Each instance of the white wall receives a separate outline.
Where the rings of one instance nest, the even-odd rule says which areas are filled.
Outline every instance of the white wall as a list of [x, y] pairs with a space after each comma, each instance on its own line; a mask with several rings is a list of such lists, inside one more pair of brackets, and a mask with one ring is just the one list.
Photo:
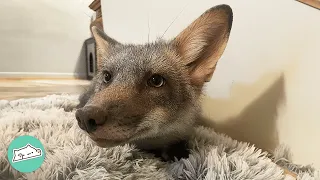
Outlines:
[[84, 40], [91, 36], [89, 29], [90, 19], [93, 13], [88, 6], [92, 0], [6, 0], [0, 1], [0, 52], [1, 56], [0, 61], [0, 76], [42, 76], [46, 75], [53, 76], [69, 76], [75, 73], [85, 73], [85, 64], [78, 62]]
[[320, 136], [320, 114], [318, 110], [320, 99], [320, 81], [316, 80], [320, 75], [319, 67], [320, 55], [320, 11], [293, 0], [266, 0], [262, 1], [250, 0], [243, 1], [235, 0], [204, 0], [200, 1], [182, 0], [168, 1], [143, 0], [127, 1], [123, 0], [111, 1], [104, 0], [102, 4], [105, 31], [112, 37], [122, 42], [144, 43], [148, 41], [148, 37], [153, 40], [162, 35], [171, 22], [178, 17], [165, 34], [165, 38], [172, 38], [208, 8], [222, 3], [229, 4], [234, 10], [234, 21], [229, 43], [223, 56], [219, 62], [218, 67], [212, 80], [206, 88], [207, 96], [204, 101], [205, 114], [218, 131], [224, 132], [237, 139], [249, 141], [266, 150], [272, 150], [282, 142], [292, 148], [294, 159], [297, 163], [313, 163], [320, 168], [320, 143], [316, 138]]

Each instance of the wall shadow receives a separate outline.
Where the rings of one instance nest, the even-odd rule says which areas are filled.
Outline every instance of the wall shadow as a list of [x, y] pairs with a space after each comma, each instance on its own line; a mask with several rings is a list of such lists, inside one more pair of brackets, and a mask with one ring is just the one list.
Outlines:
[[[91, 30], [89, 26], [88, 28], [90, 31], [91, 36], [87, 36], [89, 37], [83, 41], [79, 54], [76, 65], [74, 71], [75, 78], [80, 79], [82, 79], [87, 80], [88, 78], [87, 68], [86, 51], [86, 40], [92, 37], [92, 35]], [[90, 21], [90, 25], [94, 20], [94, 16], [91, 16]]]
[[[243, 98], [252, 98], [252, 92], [257, 90], [257, 86], [261, 86], [261, 84], [265, 83], [265, 78], [260, 79], [251, 85], [239, 85], [235, 84], [234, 90], [230, 99], [214, 99], [207, 96], [204, 99], [205, 103], [204, 113], [205, 117], [203, 122], [205, 125], [213, 127], [218, 132], [226, 134], [237, 140], [249, 142], [266, 151], [273, 151], [279, 143], [277, 128], [278, 106], [285, 101], [285, 82], [284, 75], [280, 75], [274, 82], [246, 106], [241, 108], [241, 104], [239, 101], [244, 101]], [[232, 116], [222, 120], [212, 119], [213, 115], [206, 116], [207, 112], [212, 110], [212, 108], [217, 108], [224, 109], [223, 113], [227, 114], [228, 110], [235, 112], [237, 108], [242, 110]], [[219, 111], [219, 109], [215, 109], [212, 113]]]
[[74, 74], [75, 78], [80, 79], [87, 79], [87, 70], [86, 53], [86, 47], [85, 40], [82, 44], [79, 54], [78, 58], [77, 59], [76, 65], [74, 70]]

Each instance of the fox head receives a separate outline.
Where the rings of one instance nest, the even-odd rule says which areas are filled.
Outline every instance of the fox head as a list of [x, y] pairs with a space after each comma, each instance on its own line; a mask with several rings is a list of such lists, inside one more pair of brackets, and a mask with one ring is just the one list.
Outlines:
[[188, 137], [194, 126], [196, 120], [200, 115], [200, 104], [199, 100], [204, 84], [210, 80], [215, 69], [217, 63], [225, 49], [232, 25], [233, 16], [232, 9], [227, 5], [219, 5], [206, 11], [173, 39], [168, 41], [162, 40], [142, 45], [128, 44], [123, 44], [108, 36], [102, 31], [95, 27], [91, 29], [96, 42], [98, 71], [87, 91], [80, 96], [80, 103], [76, 112], [76, 116], [79, 126], [88, 133], [93, 140], [101, 147], [117, 145], [125, 143], [134, 143], [139, 147], [148, 149], [152, 147], [163, 146], [171, 142]]

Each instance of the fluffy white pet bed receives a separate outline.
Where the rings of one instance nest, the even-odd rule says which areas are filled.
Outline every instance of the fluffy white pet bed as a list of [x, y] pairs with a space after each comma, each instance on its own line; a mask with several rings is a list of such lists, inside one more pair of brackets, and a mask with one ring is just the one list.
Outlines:
[[[252, 146], [247, 143], [239, 142], [221, 134], [215, 133], [213, 129], [202, 127], [198, 127], [194, 136], [190, 141], [192, 149], [191, 153], [188, 159], [184, 159], [171, 163], [163, 163], [149, 154], [142, 153], [132, 145], [119, 146], [107, 149], [100, 148], [94, 145], [91, 141], [78, 127], [74, 115], [74, 109], [77, 104], [77, 96], [61, 95], [53, 95], [42, 98], [28, 99], [23, 99], [12, 101], [0, 101], [0, 179], [10, 180], [11, 179], [82, 179], [86, 180], [93, 179], [161, 179], [190, 179], [227, 180], [236, 179], [273, 180], [284, 179], [283, 173], [283, 169], [276, 165], [274, 162], [297, 173], [300, 179], [319, 179], [319, 173], [309, 166], [305, 167], [292, 164], [288, 160], [288, 151], [284, 148], [279, 148], [272, 157], [268, 154]], [[43, 144], [46, 151], [46, 158], [41, 168], [32, 173], [22, 174], [13, 169], [9, 164], [7, 158], [7, 149], [10, 143], [15, 137], [22, 135], [31, 135], [37, 137]]]

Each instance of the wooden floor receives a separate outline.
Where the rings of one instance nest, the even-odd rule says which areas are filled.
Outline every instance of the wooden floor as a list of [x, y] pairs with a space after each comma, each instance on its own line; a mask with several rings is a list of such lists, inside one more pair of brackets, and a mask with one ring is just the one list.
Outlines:
[[0, 79], [0, 100], [13, 100], [22, 98], [26, 98], [41, 97], [52, 94], [63, 94], [61, 93], [76, 94], [81, 93], [88, 85], [90, 81], [82, 80], [48, 80], [44, 79], [34, 80], [21, 80], [17, 79], [13, 80], [4, 79]]

